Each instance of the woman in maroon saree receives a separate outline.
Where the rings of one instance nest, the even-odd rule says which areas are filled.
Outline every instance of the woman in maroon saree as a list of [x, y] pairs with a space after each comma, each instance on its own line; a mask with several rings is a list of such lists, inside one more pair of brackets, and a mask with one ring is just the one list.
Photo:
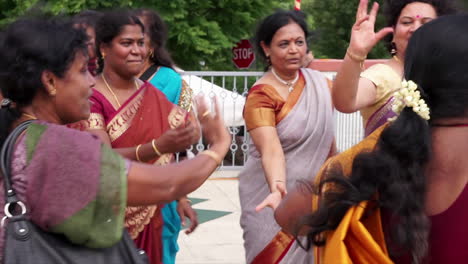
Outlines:
[[[168, 101], [162, 92], [156, 89], [149, 83], [140, 81], [136, 76], [140, 72], [146, 53], [144, 42], [143, 26], [139, 20], [128, 12], [122, 11], [107, 12], [98, 23], [96, 28], [98, 55], [102, 72], [96, 77], [96, 85], [91, 100], [92, 104], [90, 118], [80, 127], [97, 135], [123, 156], [134, 160], [161, 165], [169, 163], [173, 158], [173, 153], [184, 150], [199, 139], [199, 127], [193, 116]], [[138, 207], [126, 207], [125, 225], [138, 246], [146, 251], [152, 264], [161, 263], [162, 250], [161, 241], [163, 221], [160, 212], [160, 206], [142, 206]]]

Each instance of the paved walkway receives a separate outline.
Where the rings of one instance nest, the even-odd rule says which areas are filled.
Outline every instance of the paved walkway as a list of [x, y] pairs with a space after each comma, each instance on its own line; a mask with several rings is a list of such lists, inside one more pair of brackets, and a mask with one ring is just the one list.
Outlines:
[[180, 233], [179, 240], [180, 251], [177, 256], [176, 263], [179, 264], [241, 264], [245, 263], [242, 235], [242, 230], [239, 225], [240, 211], [240, 206], [238, 192], [238, 181], [235, 177], [238, 173], [234, 171], [216, 172], [197, 190], [188, 196], [193, 200], [193, 206], [197, 211], [201, 223], [193, 234], [187, 235], [183, 232]]

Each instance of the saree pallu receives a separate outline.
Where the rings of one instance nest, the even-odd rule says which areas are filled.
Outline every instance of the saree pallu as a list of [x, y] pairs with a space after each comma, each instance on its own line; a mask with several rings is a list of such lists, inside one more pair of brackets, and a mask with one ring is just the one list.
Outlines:
[[365, 137], [369, 136], [373, 132], [378, 128], [388, 122], [388, 119], [397, 116], [393, 110], [392, 111], [392, 106], [394, 101], [394, 97], [393, 96], [387, 100], [384, 105], [383, 105], [371, 115], [365, 125]]
[[[177, 127], [184, 122], [185, 111], [177, 107], [167, 100], [164, 94], [157, 90], [150, 83], [146, 83], [118, 109], [113, 115], [109, 115], [106, 120], [97, 113], [98, 103], [93, 104], [91, 117], [88, 121], [90, 128], [95, 124], [104, 123], [107, 132], [111, 140], [111, 144], [113, 148], [119, 148], [132, 147], [149, 142], [153, 139], [160, 137], [166, 130]], [[162, 233], [163, 221], [160, 208], [156, 205], [152, 206], [127, 207], [126, 212], [125, 225], [138, 247], [146, 251], [152, 264], [161, 263], [162, 255]], [[173, 159], [173, 154], [165, 154], [157, 159], [147, 162], [153, 164], [161, 165], [169, 163]], [[92, 100], [99, 101], [101, 107], [111, 107], [109, 102], [105, 99], [103, 95], [95, 91]]]
[[[27, 205], [29, 218], [37, 225], [45, 231], [62, 234], [73, 243], [92, 248], [105, 248], [113, 245], [118, 242], [121, 238], [124, 227], [124, 216], [127, 197], [127, 175], [129, 163], [109, 147], [90, 134], [58, 125], [37, 121], [29, 126], [25, 134], [18, 139], [16, 147], [12, 157], [12, 182], [19, 199]], [[0, 227], [0, 264], [4, 251], [4, 227]], [[0, 195], [4, 196], [3, 176], [0, 182]], [[4, 199], [0, 199], [0, 204], [3, 208], [5, 203]], [[4, 211], [0, 209], [0, 217], [4, 217]]]
[[[286, 183], [288, 191], [293, 189], [297, 180], [302, 179], [312, 180], [319, 168], [325, 161], [332, 145], [334, 134], [334, 124], [331, 99], [326, 78], [318, 72], [308, 69], [301, 69], [305, 79], [306, 84], [299, 99], [287, 115], [275, 126], [284, 152], [286, 163]], [[313, 257], [312, 252], [303, 250], [291, 235], [283, 233], [274, 218], [274, 211], [267, 208], [257, 213], [254, 208], [270, 194], [263, 170], [260, 155], [252, 141], [250, 141], [249, 157], [243, 169], [239, 175], [239, 192], [242, 212], [240, 223], [243, 230], [244, 245], [247, 263], [313, 263]]]
[[[380, 209], [375, 206], [374, 202], [368, 201], [363, 201], [358, 205], [351, 207], [347, 212], [336, 229], [326, 233], [326, 244], [322, 247], [315, 247], [314, 251], [316, 264], [371, 264], [376, 263], [389, 264], [393, 263], [389, 256], [385, 242], [382, 225]], [[363, 152], [368, 152], [374, 149], [381, 134], [386, 126], [381, 126], [369, 136], [355, 146], [334, 157], [330, 158], [317, 175], [315, 182], [319, 184], [320, 180], [325, 179], [331, 170], [342, 170], [345, 175], [350, 175], [352, 170], [352, 165], [355, 157]], [[313, 196], [313, 212], [317, 209], [320, 202], [320, 196]], [[330, 187], [326, 185], [322, 191], [326, 191]]]

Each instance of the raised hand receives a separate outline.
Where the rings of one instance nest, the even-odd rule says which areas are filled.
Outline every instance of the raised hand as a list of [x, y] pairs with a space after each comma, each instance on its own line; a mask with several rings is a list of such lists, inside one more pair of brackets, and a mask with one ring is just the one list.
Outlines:
[[368, 0], [360, 0], [360, 2], [356, 14], [356, 21], [352, 27], [350, 44], [348, 49], [354, 54], [360, 57], [366, 57], [367, 55], [378, 42], [386, 35], [394, 31], [392, 27], [386, 27], [375, 33], [375, 23], [379, 6], [378, 2], [374, 2], [370, 13], [368, 13]]
[[191, 206], [190, 200], [189, 199], [184, 197], [178, 201], [177, 211], [181, 220], [181, 222], [182, 226], [186, 227], [187, 222], [186, 220], [186, 216], [190, 221], [190, 226], [186, 229], [185, 233], [188, 234], [192, 233], [197, 227], [199, 223], [198, 222], [198, 217], [196, 212]]
[[195, 97], [195, 100], [198, 118], [202, 127], [203, 138], [207, 140], [208, 144], [212, 145], [216, 143], [221, 143], [223, 147], [225, 147], [227, 152], [229, 146], [230, 140], [230, 136], [224, 124], [218, 102], [216, 98], [214, 98], [214, 105], [215, 110], [213, 113], [210, 109], [210, 106], [202, 95], [200, 95]]

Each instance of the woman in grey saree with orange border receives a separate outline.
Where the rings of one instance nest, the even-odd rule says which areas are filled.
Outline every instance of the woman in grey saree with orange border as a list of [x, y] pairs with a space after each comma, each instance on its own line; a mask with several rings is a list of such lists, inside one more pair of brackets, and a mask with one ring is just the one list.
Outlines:
[[[323, 75], [316, 71], [308, 69], [301, 69], [299, 78], [286, 102], [279, 96], [274, 87], [262, 84], [254, 86], [249, 93], [244, 111], [244, 115], [248, 130], [263, 126], [272, 126], [276, 128], [286, 161], [286, 189], [292, 189], [297, 180], [304, 179], [312, 180], [315, 175], [328, 156], [333, 145], [334, 133], [334, 123], [332, 105], [327, 80]], [[313, 263], [313, 254], [302, 249], [292, 236], [283, 232], [274, 219], [272, 210], [266, 208], [257, 213], [254, 208], [261, 203], [270, 193], [263, 169], [260, 155], [252, 141], [250, 143], [249, 158], [239, 176], [239, 192], [242, 211], [241, 220], [241, 225], [244, 231], [244, 245], [246, 252], [247, 263]]]

